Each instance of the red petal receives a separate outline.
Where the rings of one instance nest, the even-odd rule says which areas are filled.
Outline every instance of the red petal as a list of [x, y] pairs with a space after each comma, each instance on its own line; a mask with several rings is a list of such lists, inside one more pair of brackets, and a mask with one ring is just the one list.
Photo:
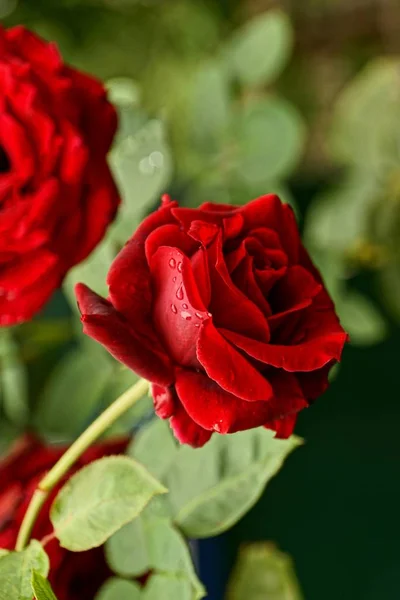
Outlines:
[[232, 281], [227, 269], [222, 252], [221, 239], [217, 238], [213, 243], [208, 250], [209, 268], [212, 296], [210, 304], [210, 311], [213, 315], [213, 320], [216, 326], [227, 328], [263, 341], [268, 341], [270, 336], [267, 320], [259, 308], [236, 287]]
[[332, 360], [339, 361], [341, 356], [344, 344], [347, 339], [347, 334], [341, 330], [336, 330], [330, 331], [322, 328], [319, 335], [316, 329], [315, 337], [311, 337], [303, 342], [295, 345], [285, 345], [265, 344], [225, 329], [220, 331], [229, 341], [255, 359], [259, 361], [277, 368], [281, 368], [289, 372], [294, 372], [313, 371], [322, 367]]
[[148, 347], [145, 341], [138, 338], [124, 318], [118, 313], [110, 303], [93, 292], [83, 284], [77, 284], [75, 291], [79, 308], [81, 313], [84, 333], [100, 343], [118, 360], [143, 377], [154, 383], [165, 386], [171, 384], [174, 378], [172, 366], [167, 357], [159, 353], [156, 349]]
[[206, 429], [216, 431], [222, 434], [231, 433], [264, 425], [288, 415], [293, 415], [308, 406], [294, 375], [282, 373], [275, 373], [273, 377], [274, 397], [270, 402], [259, 401], [250, 403], [240, 399], [222, 389], [204, 374], [187, 370], [181, 370], [177, 372], [176, 386], [177, 394], [187, 412], [194, 421]]
[[267, 317], [271, 316], [271, 309], [268, 302], [257, 283], [255, 279], [253, 268], [253, 258], [248, 255], [241, 262], [232, 274], [232, 279], [239, 289], [245, 293], [245, 295], [253, 301], [263, 313]]
[[266, 227], [274, 231], [278, 232], [282, 245], [288, 255], [291, 264], [296, 264], [298, 260], [300, 245], [300, 237], [294, 215], [292, 210], [288, 205], [284, 205], [276, 195], [270, 194], [259, 198], [245, 205], [240, 211], [244, 219], [244, 226], [246, 231], [250, 232], [254, 229], [262, 227]]
[[271, 410], [269, 402], [260, 401], [256, 402], [249, 402], [240, 399], [224, 390], [213, 381], [201, 373], [187, 370], [182, 370], [177, 373], [176, 387], [177, 393], [185, 409], [192, 419], [202, 427], [208, 430], [224, 434], [261, 426], [274, 414]]
[[285, 317], [289, 314], [302, 309], [310, 305], [313, 298], [322, 290], [322, 285], [314, 279], [314, 277], [300, 265], [296, 265], [288, 268], [286, 273], [275, 286], [269, 297], [269, 301], [274, 310], [274, 315], [269, 319], [269, 323], [277, 324]]
[[201, 221], [205, 223], [216, 225], [222, 229], [224, 236], [224, 240], [230, 239], [237, 236], [241, 232], [243, 225], [243, 218], [238, 211], [208, 211], [200, 207], [199, 209], [183, 208], [179, 207], [172, 210], [173, 215], [178, 219], [187, 233], [190, 229], [193, 221]]
[[327, 389], [329, 385], [328, 375], [332, 367], [335, 363], [335, 361], [331, 361], [321, 368], [315, 371], [298, 373], [296, 375], [297, 378], [305, 396], [309, 402], [312, 402], [322, 395]]
[[110, 296], [113, 306], [126, 317], [136, 332], [140, 333], [157, 344], [156, 337], [152, 325], [151, 311], [152, 307], [152, 293], [149, 267], [145, 255], [145, 242], [150, 233], [160, 226], [170, 223], [174, 223], [174, 219], [171, 214], [171, 207], [177, 204], [171, 202], [150, 215], [144, 220], [135, 233], [118, 255], [112, 264], [107, 277], [107, 282], [109, 286]]
[[199, 334], [202, 321], [208, 318], [208, 314], [198, 290], [192, 271], [190, 260], [176, 248], [160, 247], [151, 259], [151, 273], [153, 293], [153, 319], [154, 325], [169, 353], [178, 364], [196, 368], [200, 366], [196, 356], [196, 344]]
[[154, 402], [154, 408], [156, 413], [160, 418], [165, 419], [170, 418], [174, 413], [175, 408], [177, 403], [172, 390], [170, 387], [163, 387], [152, 383], [151, 390]]
[[190, 237], [175, 224], [168, 224], [157, 228], [147, 237], [145, 244], [145, 249], [147, 261], [149, 264], [152, 257], [160, 246], [165, 246], [174, 247], [182, 251], [183, 254], [190, 256], [198, 249], [199, 245]]
[[271, 421], [265, 424], [265, 428], [272, 430], [276, 432], [276, 438], [281, 439], [285, 439], [289, 438], [292, 434], [297, 420], [297, 413], [292, 415]]
[[9, 326], [31, 319], [45, 304], [49, 299], [53, 292], [59, 287], [62, 277], [57, 267], [56, 263], [53, 269], [46, 271], [28, 287], [21, 290], [21, 293], [15, 289], [7, 294], [0, 294], [0, 325]]
[[210, 319], [202, 325], [197, 345], [197, 357], [211, 379], [215, 381], [222, 388], [238, 397], [251, 402], [259, 400], [270, 400], [272, 396], [272, 389], [270, 383], [228, 342], [223, 338], [214, 326]]
[[177, 439], [183, 444], [187, 444], [195, 448], [201, 447], [211, 438], [212, 432], [203, 428], [193, 421], [187, 413], [180, 402], [178, 400], [174, 416], [173, 415], [170, 420], [170, 424]]
[[188, 235], [206, 247], [210, 244], [218, 233], [218, 229], [217, 225], [198, 220], [191, 221], [190, 227], [188, 231]]
[[211, 297], [211, 286], [208, 266], [207, 251], [203, 248], [199, 248], [196, 253], [191, 256], [191, 260], [193, 275], [203, 302], [204, 306], [208, 308]]

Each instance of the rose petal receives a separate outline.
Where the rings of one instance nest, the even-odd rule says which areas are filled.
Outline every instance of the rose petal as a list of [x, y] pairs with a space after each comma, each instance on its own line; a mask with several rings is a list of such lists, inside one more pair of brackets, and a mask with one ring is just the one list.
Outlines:
[[213, 320], [216, 326], [226, 328], [255, 338], [261, 341], [269, 341], [270, 335], [267, 320], [259, 308], [236, 287], [231, 278], [227, 269], [222, 252], [222, 242], [220, 236], [213, 243], [208, 250], [209, 269], [212, 295], [209, 307], [213, 316]]
[[282, 204], [278, 196], [271, 194], [259, 198], [247, 204], [241, 209], [241, 213], [244, 219], [244, 227], [246, 231], [250, 232], [254, 229], [261, 227], [266, 227], [278, 233], [283, 247], [289, 258], [290, 264], [296, 264], [298, 260], [300, 245], [300, 238], [295, 218], [292, 209], [287, 205]]
[[147, 237], [145, 244], [145, 250], [147, 262], [150, 264], [151, 259], [160, 246], [166, 246], [175, 247], [181, 251], [185, 255], [190, 256], [198, 249], [199, 245], [190, 237], [175, 224], [168, 224], [157, 228]]
[[274, 396], [271, 401], [248, 402], [240, 399], [224, 390], [204, 374], [184, 369], [177, 372], [176, 381], [176, 388], [178, 396], [187, 412], [194, 421], [206, 429], [216, 431], [222, 434], [231, 433], [260, 426], [286, 415], [293, 415], [308, 406], [294, 375], [282, 373], [274, 373], [273, 378]]
[[272, 415], [268, 402], [261, 401], [255, 402], [249, 402], [240, 399], [221, 388], [213, 381], [201, 373], [187, 370], [182, 370], [177, 373], [176, 386], [177, 393], [185, 409], [192, 419], [202, 427], [208, 430], [224, 434], [247, 429], [263, 425]]
[[144, 340], [138, 338], [125, 320], [114, 308], [110, 303], [96, 294], [83, 284], [77, 284], [75, 291], [79, 308], [81, 313], [84, 333], [100, 343], [118, 360], [133, 370], [140, 376], [145, 378], [154, 383], [164, 386], [171, 384], [174, 378], [172, 366], [167, 356], [160, 353], [154, 348], [150, 348]]
[[152, 325], [151, 313], [152, 307], [152, 293], [149, 267], [145, 255], [145, 241], [152, 231], [163, 225], [175, 222], [171, 212], [171, 207], [177, 204], [171, 202], [153, 213], [143, 221], [135, 233], [118, 255], [112, 264], [107, 277], [107, 282], [109, 286], [110, 298], [113, 306], [127, 318], [134, 330], [156, 343], [157, 341]]
[[241, 232], [243, 225], [243, 216], [237, 211], [209, 211], [201, 207], [197, 209], [185, 208], [179, 207], [172, 210], [173, 214], [179, 221], [188, 233], [192, 225], [193, 221], [200, 221], [206, 223], [216, 225], [222, 229], [224, 240], [227, 240], [235, 237]]
[[206, 222], [199, 220], [195, 220], [191, 222], [190, 227], [188, 231], [188, 235], [206, 247], [213, 241], [218, 232], [218, 228], [215, 224]]
[[190, 260], [177, 249], [168, 247], [160, 247], [151, 259], [151, 275], [153, 294], [153, 322], [155, 327], [170, 355], [179, 364], [196, 368], [200, 366], [196, 354], [196, 344], [200, 331], [200, 327], [203, 320], [209, 318], [196, 285], [192, 272]]
[[251, 357], [261, 362], [277, 368], [281, 368], [289, 372], [304, 372], [313, 371], [322, 367], [332, 360], [340, 361], [340, 359], [343, 347], [347, 339], [347, 335], [343, 330], [330, 332], [326, 330], [322, 329], [320, 333], [301, 343], [293, 345], [285, 345], [265, 344], [231, 331], [227, 330], [221, 330], [222, 335], [241, 350], [245, 352]]
[[264, 425], [265, 428], [275, 431], [276, 433], [275, 437], [279, 439], [285, 439], [289, 438], [292, 434], [297, 420], [297, 413], [289, 416], [274, 420], [269, 422]]
[[211, 437], [213, 431], [208, 431], [195, 423], [187, 413], [178, 399], [174, 415], [170, 418], [170, 425], [173, 430], [175, 437], [183, 444], [187, 444], [195, 448], [202, 447]]
[[211, 296], [211, 286], [210, 279], [207, 256], [207, 251], [203, 248], [199, 248], [191, 257], [191, 261], [193, 276], [197, 283], [197, 287], [202, 299], [204, 307], [209, 307]]
[[218, 383], [220, 387], [238, 397], [251, 402], [259, 400], [270, 400], [272, 396], [272, 389], [270, 383], [228, 342], [223, 338], [214, 326], [211, 320], [207, 320], [201, 328], [197, 344], [197, 358], [211, 379]]
[[265, 298], [256, 281], [253, 269], [253, 257], [247, 256], [241, 262], [232, 274], [232, 280], [241, 291], [256, 304], [266, 317], [271, 316], [272, 312], [268, 302]]
[[170, 418], [174, 413], [177, 403], [172, 388], [160, 386], [156, 384], [151, 384], [151, 390], [152, 394], [154, 403], [154, 408], [156, 413], [160, 418], [165, 419]]

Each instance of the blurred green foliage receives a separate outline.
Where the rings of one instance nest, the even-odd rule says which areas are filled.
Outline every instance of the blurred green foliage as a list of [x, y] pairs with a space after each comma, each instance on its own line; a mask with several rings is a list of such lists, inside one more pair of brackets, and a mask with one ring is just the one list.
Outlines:
[[[146, 213], [155, 208], [162, 193], [168, 192], [189, 207], [207, 201], [242, 204], [261, 194], [275, 192], [292, 204], [301, 220], [295, 201], [296, 181], [323, 179], [322, 191], [309, 200], [304, 222], [305, 240], [326, 281], [352, 343], [366, 345], [382, 341], [389, 332], [388, 318], [400, 319], [400, 113], [400, 62], [395, 56], [368, 59], [369, 54], [360, 44], [359, 55], [331, 50], [320, 58], [306, 48], [315, 42], [312, 24], [345, 17], [365, 4], [304, 2], [301, 11], [297, 2], [268, 2], [193, 0], [20, 0], [1, 0], [0, 13], [6, 25], [23, 24], [58, 44], [65, 60], [102, 78], [119, 113], [120, 126], [109, 160], [123, 197], [120, 212], [106, 239], [85, 262], [71, 271], [63, 287], [65, 302], [58, 316], [47, 315], [15, 329], [0, 331], [0, 426], [14, 432], [28, 425], [52, 439], [71, 439], [118, 393], [135, 380], [135, 375], [119, 367], [104, 351], [82, 335], [73, 289], [75, 282], [84, 281], [100, 293], [107, 294], [105, 279], [111, 261]], [[376, 275], [377, 292], [373, 298], [354, 288], [352, 278], [368, 269]], [[150, 404], [145, 400], [134, 416], [135, 422], [146, 414]], [[88, 373], [101, 372], [99, 377], [84, 377]], [[128, 419], [117, 430], [126, 431]], [[335, 45], [335, 30], [329, 44]], [[31, 391], [32, 374], [36, 382]]]
[[278, 550], [273, 544], [260, 542], [244, 546], [241, 549], [228, 586], [226, 600], [263, 600], [304, 600], [290, 558]]

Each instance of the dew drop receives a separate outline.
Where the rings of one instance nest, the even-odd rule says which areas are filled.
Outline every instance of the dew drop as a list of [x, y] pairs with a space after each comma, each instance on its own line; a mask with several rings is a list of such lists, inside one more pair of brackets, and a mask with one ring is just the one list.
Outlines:
[[171, 309], [174, 314], [176, 314], [177, 313], [177, 309], [175, 305], [173, 304], [171, 304]]
[[183, 289], [181, 284], [176, 292], [176, 296], [178, 300], [182, 300], [184, 297]]
[[171, 258], [169, 261], [169, 266], [173, 269], [175, 269], [176, 265], [176, 262], [174, 258]]
[[183, 268], [182, 262], [179, 262], [177, 266], [179, 272], [182, 272], [182, 268]]
[[208, 317], [212, 317], [212, 315], [209, 311], [207, 314]]
[[183, 303], [182, 306], [183, 309], [188, 309], [188, 305], [185, 303]]
[[196, 328], [200, 328], [200, 324], [197, 324], [196, 322], [195, 326]]
[[177, 278], [175, 275], [172, 280], [174, 284], [176, 282]]
[[203, 318], [203, 317], [200, 313], [196, 312], [195, 311], [195, 315], [198, 319], [202, 320]]
[[215, 423], [217, 424], [214, 424], [214, 430], [219, 433], [221, 432], [221, 427], [219, 423]]
[[185, 311], [182, 311], [181, 313], [181, 317], [186, 320], [189, 321], [193, 318], [192, 317], [190, 313]]

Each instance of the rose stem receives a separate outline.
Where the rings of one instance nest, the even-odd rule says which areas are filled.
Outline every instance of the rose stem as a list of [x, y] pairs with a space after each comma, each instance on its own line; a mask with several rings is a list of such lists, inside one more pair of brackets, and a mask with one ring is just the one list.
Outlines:
[[89, 426], [61, 457], [58, 461], [39, 483], [32, 497], [19, 531], [16, 546], [17, 551], [23, 550], [29, 540], [34, 524], [43, 505], [54, 488], [67, 473], [74, 464], [82, 455], [111, 425], [137, 402], [141, 399], [148, 389], [149, 382], [141, 378], [139, 381], [120, 396]]

